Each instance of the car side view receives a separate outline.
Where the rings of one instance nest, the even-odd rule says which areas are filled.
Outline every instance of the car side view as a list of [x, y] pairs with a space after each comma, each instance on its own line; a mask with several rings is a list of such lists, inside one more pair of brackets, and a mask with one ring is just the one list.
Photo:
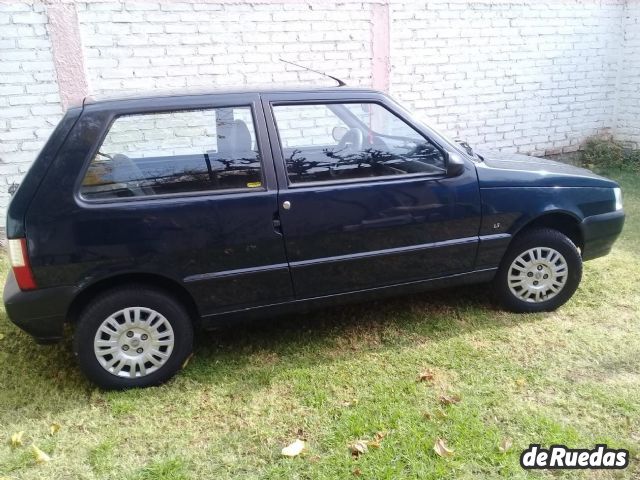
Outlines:
[[86, 101], [68, 110], [14, 194], [7, 212], [7, 233], [11, 266], [3, 296], [9, 318], [42, 344], [61, 340], [65, 322], [73, 325], [73, 347], [81, 369], [96, 385], [116, 389], [157, 385], [174, 376], [191, 352], [196, 327], [211, 328], [229, 320], [270, 316], [363, 299], [489, 281], [504, 308], [517, 312], [552, 311], [568, 301], [580, 284], [583, 261], [608, 254], [624, 223], [620, 186], [585, 169], [521, 155], [484, 152], [480, 155], [422, 124], [385, 94], [370, 90], [342, 87], [320, 89], [235, 91], [163, 95]]

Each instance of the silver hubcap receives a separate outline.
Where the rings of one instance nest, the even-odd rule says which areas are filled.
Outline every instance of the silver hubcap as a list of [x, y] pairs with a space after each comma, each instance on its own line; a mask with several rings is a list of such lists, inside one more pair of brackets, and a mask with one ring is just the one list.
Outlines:
[[99, 362], [104, 369], [113, 374], [122, 377], [131, 378], [142, 377], [150, 374], [162, 367], [170, 357], [173, 349], [175, 338], [173, 330], [167, 319], [155, 310], [143, 307], [131, 307], [115, 312], [102, 322], [97, 331], [94, 341], [94, 352]]
[[565, 286], [568, 273], [568, 268], [565, 258], [556, 250], [546, 247], [538, 247], [527, 250], [516, 258], [510, 266], [508, 277], [509, 290], [517, 297], [526, 302], [535, 303], [547, 301], [556, 296]]

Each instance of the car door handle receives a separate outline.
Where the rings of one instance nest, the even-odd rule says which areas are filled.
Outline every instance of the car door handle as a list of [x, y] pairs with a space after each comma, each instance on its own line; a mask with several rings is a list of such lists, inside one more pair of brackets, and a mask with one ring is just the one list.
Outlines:
[[290, 210], [291, 206], [291, 202], [289, 201], [284, 201], [282, 205], [284, 210]]

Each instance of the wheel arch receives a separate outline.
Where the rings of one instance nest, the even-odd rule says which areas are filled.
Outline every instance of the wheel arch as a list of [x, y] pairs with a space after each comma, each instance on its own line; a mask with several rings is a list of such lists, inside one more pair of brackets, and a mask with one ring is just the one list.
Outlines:
[[575, 213], [564, 210], [545, 211], [521, 225], [513, 234], [513, 238], [528, 230], [536, 228], [549, 228], [558, 231], [566, 236], [582, 251], [584, 247], [584, 240], [583, 233], [580, 227], [581, 219]]
[[73, 299], [68, 308], [66, 317], [68, 322], [75, 324], [80, 313], [89, 302], [99, 294], [107, 290], [128, 284], [145, 285], [162, 290], [168, 295], [172, 296], [182, 303], [187, 310], [194, 323], [199, 322], [200, 316], [196, 303], [192, 296], [186, 288], [177, 281], [159, 274], [149, 273], [123, 273], [98, 280], [82, 289]]

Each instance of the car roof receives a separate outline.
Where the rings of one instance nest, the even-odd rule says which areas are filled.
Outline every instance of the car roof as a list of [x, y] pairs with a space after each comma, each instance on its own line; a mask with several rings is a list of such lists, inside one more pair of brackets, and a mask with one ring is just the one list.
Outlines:
[[383, 93], [373, 89], [356, 87], [337, 86], [333, 87], [267, 87], [263, 88], [255, 87], [248, 87], [241, 89], [191, 89], [169, 90], [159, 90], [147, 92], [137, 92], [125, 94], [112, 94], [90, 95], [84, 98], [83, 105], [90, 105], [131, 100], [148, 100], [175, 97], [206, 95], [260, 94], [272, 94], [276, 93], [280, 94], [321, 93], [346, 93], [350, 92], [357, 93]]

